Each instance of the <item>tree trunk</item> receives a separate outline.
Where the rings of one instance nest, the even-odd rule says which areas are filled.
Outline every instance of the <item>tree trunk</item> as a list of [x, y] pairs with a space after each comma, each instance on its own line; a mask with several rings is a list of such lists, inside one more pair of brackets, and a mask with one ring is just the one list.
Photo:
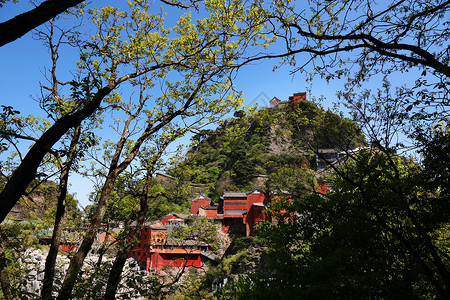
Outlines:
[[43, 158], [51, 148], [69, 129], [80, 125], [82, 121], [92, 115], [102, 102], [103, 98], [111, 92], [116, 85], [115, 83], [110, 83], [109, 85], [99, 90], [88, 104], [81, 110], [69, 115], [67, 115], [57, 120], [39, 139], [31, 148], [23, 160], [14, 172], [6, 184], [0, 195], [0, 222], [2, 222], [13, 207], [24, 193], [29, 184], [35, 177], [36, 172]]
[[[125, 245], [118, 252], [109, 275], [105, 294], [103, 298], [104, 300], [114, 299], [120, 282], [122, 271], [128, 257], [136, 242], [136, 237], [141, 238], [141, 232], [146, 215], [148, 211], [148, 188], [145, 188], [144, 192], [146, 196], [142, 197], [140, 203], [141, 208], [138, 215], [137, 225], [136, 226], [133, 237], [126, 240]], [[129, 226], [125, 226], [125, 230], [128, 230]]]
[[70, 169], [73, 163], [75, 156], [75, 152], [81, 132], [80, 125], [74, 131], [66, 162], [62, 167], [60, 178], [58, 197], [57, 207], [51, 245], [46, 260], [44, 274], [43, 286], [41, 292], [42, 299], [52, 299], [52, 289], [54, 280], [55, 266], [60, 244], [63, 225], [63, 220], [65, 212], [65, 204], [64, 204], [67, 193], [68, 180]]
[[0, 231], [0, 281], [2, 288], [3, 293], [3, 297], [7, 300], [14, 299], [13, 294], [12, 296], [11, 286], [8, 274], [7, 263], [4, 250], [2, 233]]
[[[115, 259], [111, 270], [108, 279], [106, 290], [103, 299], [108, 300], [114, 300], [120, 282], [122, 271], [127, 259], [129, 254], [133, 247], [133, 239], [126, 244], [126, 246], [120, 249]], [[140, 235], [140, 231], [136, 230], [135, 234], [139, 233]]]
[[57, 299], [70, 299], [72, 296], [72, 291], [80, 270], [86, 257], [89, 252], [96, 237], [99, 228], [106, 212], [109, 197], [113, 188], [114, 183], [118, 175], [118, 172], [111, 172], [106, 181], [101, 193], [98, 205], [98, 208], [85, 235], [82, 243], [71, 261], [58, 296]]
[[[114, 299], [120, 282], [122, 271], [130, 252], [131, 252], [136, 242], [136, 237], [138, 233], [141, 238], [141, 231], [148, 211], [149, 195], [149, 191], [152, 180], [152, 174], [156, 164], [171, 141], [177, 138], [178, 135], [174, 135], [171, 139], [167, 139], [161, 146], [157, 154], [153, 158], [147, 170], [147, 174], [145, 184], [143, 190], [143, 194], [140, 198], [140, 209], [138, 215], [136, 227], [133, 238], [126, 240], [126, 244], [119, 251], [114, 262], [108, 278], [108, 282], [104, 296], [104, 300]], [[124, 230], [127, 230], [128, 226], [126, 226]]]
[[69, 8], [81, 3], [84, 0], [46, 0], [35, 8], [0, 24], [0, 47], [17, 39], [38, 26], [52, 19]]

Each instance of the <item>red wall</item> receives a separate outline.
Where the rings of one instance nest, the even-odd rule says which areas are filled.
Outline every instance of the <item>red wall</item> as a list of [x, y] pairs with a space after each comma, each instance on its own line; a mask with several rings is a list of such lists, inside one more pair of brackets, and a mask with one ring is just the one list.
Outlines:
[[329, 190], [329, 187], [327, 186], [327, 182], [319, 182], [318, 186], [319, 185], [317, 192], [320, 193], [324, 194], [325, 192]]
[[165, 267], [183, 267], [185, 263], [187, 267], [202, 267], [201, 254], [197, 253], [190, 254], [170, 253], [153, 252], [147, 261], [147, 272], [150, 268], [153, 269], [160, 270]]
[[[139, 261], [144, 262], [150, 255], [150, 248], [151, 240], [156, 234], [160, 234], [159, 232], [153, 233], [150, 227], [143, 227], [140, 233], [140, 238], [133, 248], [130, 254], [130, 257], [134, 257]], [[130, 233], [130, 236], [133, 237], [135, 233], [133, 229]]]
[[200, 205], [201, 206], [205, 208], [209, 206], [211, 201], [205, 198], [201, 197], [199, 198], [197, 198], [191, 201], [190, 214], [193, 215], [197, 215], [198, 213]]
[[246, 236], [249, 236], [253, 230], [256, 225], [260, 222], [264, 221], [265, 219], [265, 207], [264, 207], [253, 205], [249, 210], [245, 219], [244, 222], [246, 222]]
[[270, 106], [272, 107], [276, 105], [281, 101], [275, 98], [273, 98], [270, 102]]
[[[166, 243], [166, 232], [153, 230], [149, 227], [145, 227], [141, 230], [140, 239], [133, 248], [129, 256], [135, 258], [146, 266], [147, 272], [150, 268], [159, 270], [165, 267], [182, 267], [186, 262], [186, 267], [201, 267], [201, 251], [197, 249], [198, 250], [182, 247], [176, 247], [164, 249], [153, 249], [156, 247], [160, 247]], [[132, 228], [130, 231], [130, 236], [133, 237], [135, 233]], [[169, 221], [172, 218], [168, 218]]]
[[265, 198], [265, 194], [260, 192], [256, 192], [249, 194], [247, 197], [247, 208], [246, 206], [247, 211], [249, 211], [254, 203], [264, 203]]
[[160, 222], [165, 225], [169, 220], [173, 219], [177, 219], [178, 218], [172, 215], [169, 215], [165, 216], [162, 220], [161, 218]]
[[205, 210], [206, 214], [207, 219], [208, 218], [212, 218], [217, 217], [217, 209], [207, 209]]
[[295, 108], [301, 100], [307, 101], [306, 100], [306, 93], [296, 93], [291, 97], [293, 97], [292, 102], [292, 104]]

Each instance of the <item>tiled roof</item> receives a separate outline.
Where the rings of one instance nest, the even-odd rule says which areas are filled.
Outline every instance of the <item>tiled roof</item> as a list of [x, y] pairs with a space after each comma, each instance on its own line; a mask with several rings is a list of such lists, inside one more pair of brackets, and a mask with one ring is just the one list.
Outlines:
[[177, 213], [173, 213], [172, 215], [178, 218], [183, 219], [187, 219], [189, 216], [185, 214]]
[[223, 197], [245, 197], [248, 195], [244, 192], [239, 192], [229, 191], [225, 191], [223, 195]]
[[198, 199], [205, 199], [210, 201], [212, 200], [208, 197], [203, 195], [196, 197], [190, 200], [193, 201], [194, 201]]

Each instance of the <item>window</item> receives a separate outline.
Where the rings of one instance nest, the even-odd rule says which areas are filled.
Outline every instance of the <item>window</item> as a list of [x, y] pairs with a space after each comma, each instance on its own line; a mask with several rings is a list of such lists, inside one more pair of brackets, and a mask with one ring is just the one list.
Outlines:
[[245, 200], [246, 202], [247, 198], [248, 197], [224, 197], [224, 200], [235, 200], [233, 201], [240, 200]]
[[243, 202], [239, 201], [241, 202], [228, 201], [224, 201], [224, 205], [226, 206], [231, 205], [242, 206], [246, 206], [247, 204], [247, 202]]
[[247, 211], [244, 209], [226, 209], [224, 213], [226, 215], [232, 215], [234, 214], [241, 215]]

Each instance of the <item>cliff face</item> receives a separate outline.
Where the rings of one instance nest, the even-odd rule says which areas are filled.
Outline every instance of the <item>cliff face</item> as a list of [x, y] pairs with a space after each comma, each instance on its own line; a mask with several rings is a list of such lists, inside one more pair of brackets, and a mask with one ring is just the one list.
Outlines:
[[278, 155], [286, 153], [289, 153], [290, 148], [292, 147], [291, 138], [292, 133], [288, 130], [277, 124], [275, 124], [270, 126], [269, 141], [267, 148], [268, 152], [272, 154]]
[[228, 271], [227, 275], [231, 277], [235, 277], [239, 275], [251, 273], [263, 273], [267, 272], [268, 259], [267, 258], [267, 247], [263, 246], [256, 238], [251, 236], [252, 237], [247, 237], [235, 238], [225, 253], [225, 258], [222, 263], [223, 267]]
[[29, 189], [29, 193], [21, 197], [20, 201], [15, 205], [8, 215], [8, 218], [21, 221], [27, 220], [31, 220], [41, 218], [45, 215], [47, 211], [55, 207], [57, 200], [57, 186], [55, 182], [51, 181], [47, 181], [42, 183], [38, 186], [34, 188]]

